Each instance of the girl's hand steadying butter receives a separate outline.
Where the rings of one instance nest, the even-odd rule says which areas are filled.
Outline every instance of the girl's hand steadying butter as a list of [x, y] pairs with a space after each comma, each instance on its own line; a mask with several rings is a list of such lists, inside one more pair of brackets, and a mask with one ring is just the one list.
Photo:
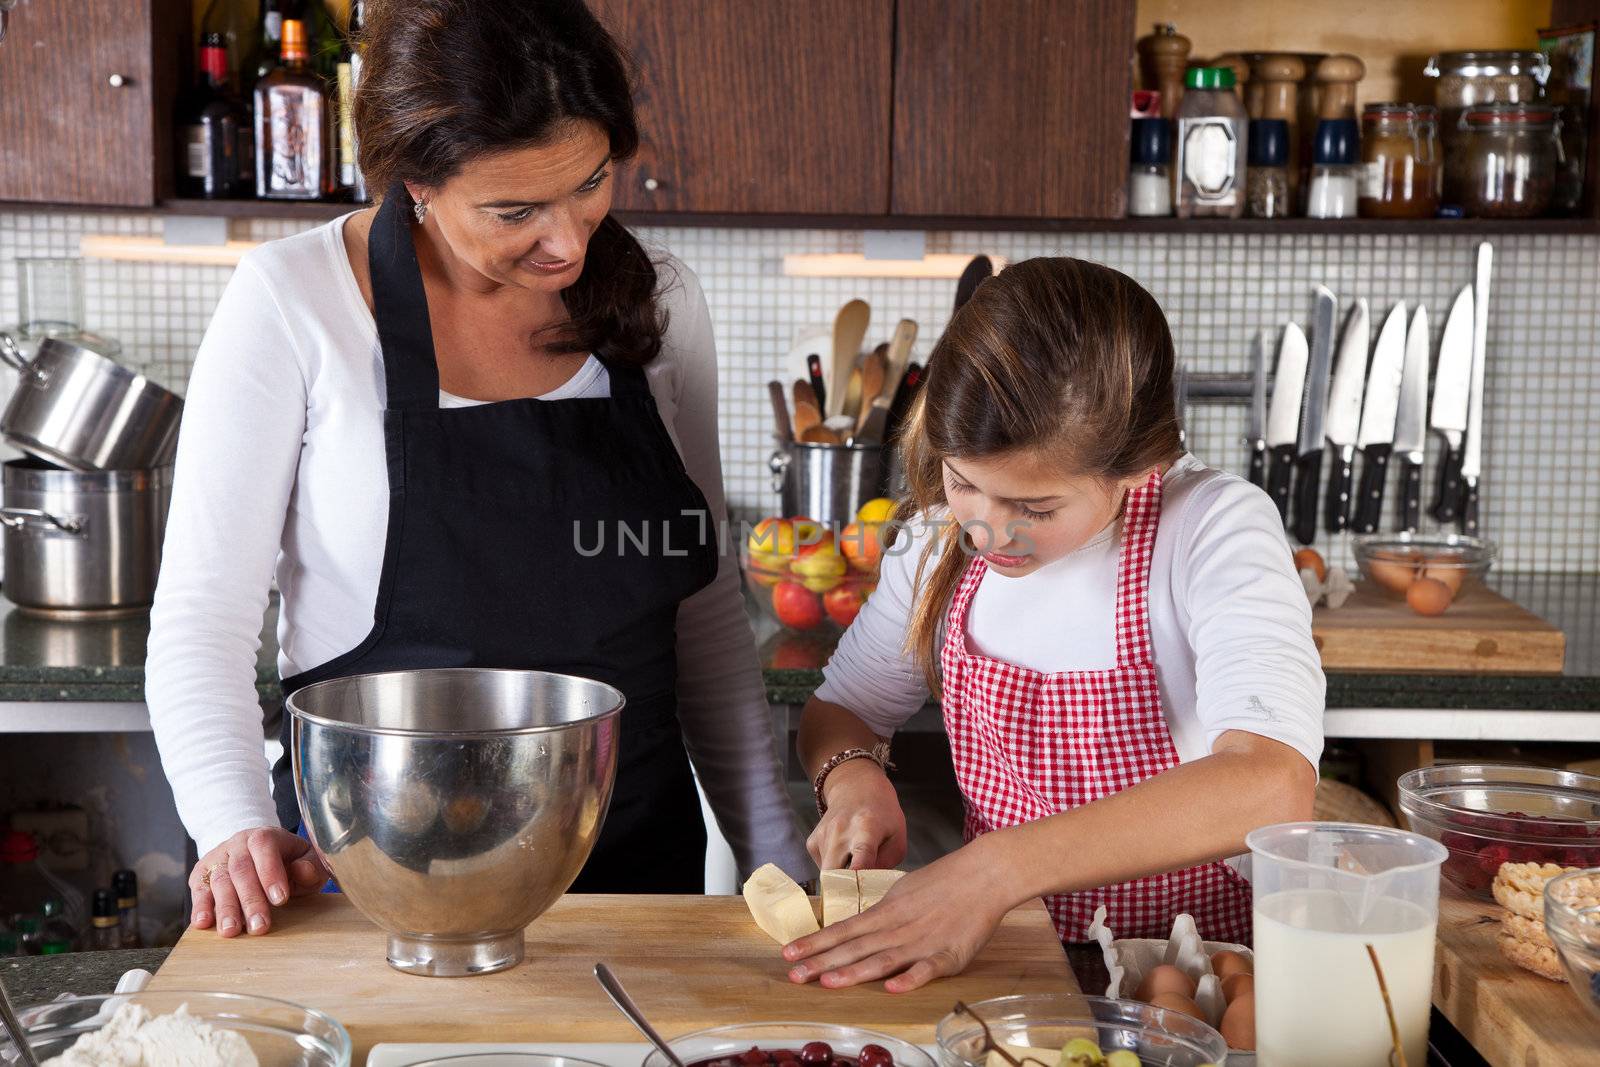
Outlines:
[[901, 879], [880, 903], [855, 918], [841, 922], [786, 946], [783, 955], [791, 963], [790, 980], [799, 983], [817, 980], [827, 988], [840, 988], [886, 978], [885, 989], [893, 993], [910, 992], [937, 978], [959, 974], [985, 946], [1014, 902], [1015, 893], [1003, 883], [1004, 864], [989, 861], [982, 838]]

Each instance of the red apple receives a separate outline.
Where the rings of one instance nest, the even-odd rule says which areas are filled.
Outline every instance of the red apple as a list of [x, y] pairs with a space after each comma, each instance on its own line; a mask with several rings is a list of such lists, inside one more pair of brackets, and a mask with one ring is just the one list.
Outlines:
[[780, 623], [794, 630], [810, 630], [820, 625], [823, 617], [823, 606], [820, 596], [797, 581], [781, 581], [772, 590], [774, 612]]
[[866, 599], [860, 587], [852, 584], [837, 587], [826, 593], [823, 599], [824, 607], [829, 618], [840, 627], [847, 627], [854, 621]]

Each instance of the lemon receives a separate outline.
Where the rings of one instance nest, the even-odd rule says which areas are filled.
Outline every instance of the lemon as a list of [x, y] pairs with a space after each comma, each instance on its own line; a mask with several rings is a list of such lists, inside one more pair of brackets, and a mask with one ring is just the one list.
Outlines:
[[863, 523], [879, 523], [887, 521], [891, 518], [896, 505], [892, 499], [879, 497], [868, 501], [861, 506], [856, 514], [856, 521]]

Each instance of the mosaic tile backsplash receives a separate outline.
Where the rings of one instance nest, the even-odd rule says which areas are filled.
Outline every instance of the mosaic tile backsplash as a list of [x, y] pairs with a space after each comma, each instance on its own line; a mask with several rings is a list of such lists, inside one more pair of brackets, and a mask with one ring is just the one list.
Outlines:
[[[1482, 527], [1502, 548], [1501, 568], [1519, 571], [1600, 572], [1600, 433], [1594, 432], [1600, 405], [1600, 236], [1497, 236], [1488, 351]], [[1073, 255], [1124, 270], [1149, 288], [1167, 312], [1181, 359], [1195, 373], [1246, 373], [1255, 331], [1310, 318], [1313, 286], [1325, 283], [1339, 295], [1343, 311], [1359, 295], [1370, 301], [1374, 333], [1394, 300], [1428, 307], [1436, 352], [1451, 297], [1472, 279], [1477, 239], [1470, 236], [936, 233], [926, 235], [929, 252], [993, 253], [1014, 261], [1039, 255]], [[781, 265], [785, 253], [861, 251], [864, 237], [859, 231], [649, 228], [640, 237], [670, 249], [697, 271], [707, 293], [716, 330], [721, 378], [721, 433], [729, 501], [742, 518], [777, 510], [766, 462], [773, 445], [765, 381], [789, 376], [786, 354], [805, 332], [828, 327], [837, 308], [852, 296], [866, 299], [874, 310], [868, 345], [887, 340], [902, 316], [921, 324], [914, 359], [924, 359], [950, 314], [954, 281], [785, 277]], [[127, 362], [182, 392], [193, 356], [230, 272], [225, 268], [88, 260], [87, 325], [122, 341]], [[76, 254], [83, 234], [160, 235], [161, 219], [146, 215], [0, 213], [0, 322], [16, 316], [16, 256]], [[1242, 403], [1193, 403], [1187, 414], [1190, 447], [1209, 464], [1243, 471], [1247, 457]], [[264, 241], [310, 224], [245, 219], [234, 224], [235, 238]], [[1424, 504], [1430, 503], [1441, 442], [1431, 437]], [[1347, 546], [1322, 534], [1322, 549], [1348, 563]], [[1396, 486], [1391, 482], [1384, 525], [1392, 525]]]

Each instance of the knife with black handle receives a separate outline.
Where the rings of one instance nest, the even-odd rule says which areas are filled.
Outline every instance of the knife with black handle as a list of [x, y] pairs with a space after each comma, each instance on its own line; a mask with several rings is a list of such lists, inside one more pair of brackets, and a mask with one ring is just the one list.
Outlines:
[[1457, 434], [1454, 440], [1446, 437], [1446, 454], [1441, 458], [1438, 496], [1430, 511], [1434, 518], [1442, 523], [1454, 522], [1461, 497], [1461, 471], [1464, 452]]
[[1356, 512], [1353, 526], [1357, 533], [1369, 534], [1377, 531], [1381, 522], [1387, 468], [1392, 452], [1392, 445], [1375, 443], [1367, 446], [1363, 452], [1363, 469], [1356, 504]]
[[1315, 541], [1317, 530], [1317, 504], [1321, 478], [1322, 456], [1323, 449], [1319, 447], [1301, 454], [1295, 461], [1295, 472], [1293, 534], [1302, 545], [1310, 545]]
[[1415, 532], [1420, 524], [1423, 464], [1403, 457], [1401, 464], [1400, 497], [1401, 501], [1400, 516], [1400, 529], [1404, 531]]
[[1340, 533], [1349, 526], [1351, 501], [1354, 490], [1354, 454], [1350, 448], [1331, 449], [1334, 459], [1327, 490], [1325, 522], [1329, 533]]
[[[1291, 488], [1291, 480], [1294, 467], [1295, 445], [1291, 443], [1270, 449], [1270, 463], [1266, 477], [1266, 489], [1276, 505], [1283, 521], [1288, 522]], [[1266, 455], [1268, 451], [1264, 449], [1261, 454]]]
[[1478, 485], [1474, 482], [1464, 482], [1461, 501], [1460, 529], [1464, 534], [1474, 537], [1479, 536], [1479, 494]]
[[1303, 544], [1310, 545], [1316, 538], [1322, 455], [1326, 442], [1325, 432], [1334, 346], [1333, 334], [1337, 303], [1335, 295], [1324, 286], [1317, 286], [1309, 358], [1301, 398], [1295, 467], [1296, 471], [1292, 528], [1295, 538]]
[[1252, 484], [1263, 487], [1267, 485], [1266, 472], [1267, 451], [1264, 440], [1255, 442], [1252, 446], [1247, 475], [1248, 479]]

